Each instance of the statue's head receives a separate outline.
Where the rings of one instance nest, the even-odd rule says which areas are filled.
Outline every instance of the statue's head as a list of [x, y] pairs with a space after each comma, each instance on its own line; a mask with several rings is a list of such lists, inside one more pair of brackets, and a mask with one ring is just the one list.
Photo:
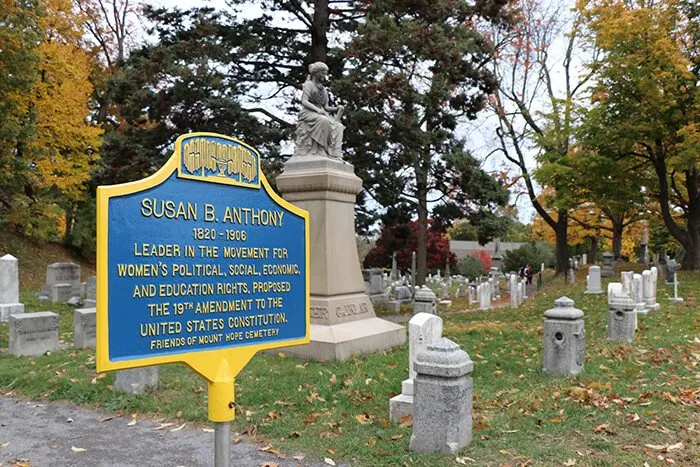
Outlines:
[[309, 65], [309, 73], [312, 77], [316, 77], [323, 80], [328, 72], [328, 67], [325, 63], [321, 62], [315, 62]]

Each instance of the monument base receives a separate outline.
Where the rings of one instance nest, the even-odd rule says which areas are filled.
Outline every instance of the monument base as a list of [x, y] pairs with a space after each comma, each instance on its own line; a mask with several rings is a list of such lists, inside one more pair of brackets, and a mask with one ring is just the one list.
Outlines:
[[402, 394], [400, 394], [390, 399], [389, 409], [391, 422], [396, 423], [400, 423], [401, 419], [407, 415], [413, 415], [413, 396]]
[[603, 290], [601, 289], [594, 290], [596, 289], [592, 290], [588, 290], [584, 291], [584, 294], [587, 295], [599, 294], [603, 294]]
[[684, 299], [679, 297], [680, 298], [671, 298], [669, 301], [674, 304], [683, 303]]
[[24, 304], [18, 303], [14, 304], [0, 304], [0, 322], [7, 322], [9, 319], [9, 315], [14, 314], [19, 314], [24, 313]]
[[310, 324], [310, 343], [305, 345], [290, 347], [279, 349], [292, 356], [318, 361], [346, 360], [358, 355], [386, 350], [404, 344], [406, 339], [406, 330], [403, 326], [375, 317], [332, 325]]

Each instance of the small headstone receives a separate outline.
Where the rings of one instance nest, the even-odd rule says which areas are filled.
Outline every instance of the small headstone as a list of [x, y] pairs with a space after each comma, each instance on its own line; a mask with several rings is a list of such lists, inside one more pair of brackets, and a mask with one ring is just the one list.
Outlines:
[[652, 272], [648, 270], [644, 270], [642, 274], [642, 279], [643, 297], [646, 310], [651, 311], [655, 311], [659, 309], [660, 305], [656, 301], [656, 296], [654, 292], [654, 282]]
[[648, 312], [646, 309], [643, 297], [643, 278], [641, 274], [634, 274], [633, 279], [632, 298], [635, 303], [635, 307], [637, 314], [647, 314]]
[[[68, 298], [64, 300], [66, 301], [74, 296], [80, 297], [81, 293], [81, 279], [80, 281], [81, 268], [78, 264], [67, 262], [59, 262], [47, 265], [46, 276], [46, 282], [39, 295], [48, 297], [52, 299], [56, 293], [52, 290], [56, 284], [69, 284]], [[57, 295], [62, 297], [67, 294], [63, 290]]]
[[676, 271], [677, 267], [677, 263], [674, 258], [667, 260], [666, 269], [666, 284], [669, 285], [673, 284], [675, 280]]
[[599, 266], [590, 266], [587, 278], [587, 289], [584, 294], [602, 294], [603, 292], [601, 286], [601, 270]]
[[490, 285], [487, 283], [483, 283], [478, 287], [477, 294], [479, 296], [480, 310], [488, 310], [491, 308], [490, 301], [491, 303]]
[[435, 315], [437, 315], [437, 298], [430, 288], [424, 285], [414, 294], [413, 311], [414, 316], [420, 313], [425, 313]]
[[587, 254], [585, 253], [583, 253], [582, 256], [582, 261], [581, 261], [583, 265], [584, 265], [588, 264], [587, 258]]
[[38, 356], [50, 351], [58, 349], [59, 317], [56, 313], [48, 312], [37, 312], [33, 313], [14, 314], [9, 316], [9, 353], [16, 356]]
[[409, 347], [409, 377], [402, 382], [402, 393], [390, 399], [390, 420], [397, 424], [403, 416], [413, 413], [414, 381], [416, 374], [414, 368], [414, 364], [417, 354], [426, 349], [428, 345], [438, 340], [442, 337], [443, 325], [442, 319], [432, 314], [420, 313], [412, 317], [408, 324]]
[[609, 298], [609, 305], [607, 333], [607, 340], [617, 342], [629, 343], [633, 342], [635, 336], [636, 322], [636, 314], [634, 301], [628, 295], [621, 293], [614, 293], [612, 298]]
[[74, 346], [78, 348], [94, 348], [96, 341], [96, 308], [85, 308], [83, 309], [76, 309], [74, 312]]
[[53, 284], [50, 290], [51, 294], [50, 297], [52, 303], [64, 303], [68, 302], [71, 298], [71, 285], [66, 283], [60, 283], [58, 284]]
[[124, 392], [130, 394], [142, 394], [148, 389], [153, 389], [157, 388], [159, 380], [159, 366], [150, 366], [147, 367], [123, 370], [118, 370], [113, 388], [116, 391]]
[[570, 284], [574, 284], [576, 281], [576, 277], [575, 270], [574, 268], [570, 268], [568, 271], [568, 281]]
[[522, 282], [518, 282], [516, 288], [517, 292], [517, 296], [518, 306], [522, 305], [523, 301], [527, 298], [525, 294], [525, 290], [526, 288], [525, 283], [521, 281]]
[[89, 276], [86, 281], [85, 289], [86, 293], [86, 298], [83, 303], [85, 308], [92, 308], [96, 306], [96, 276]]
[[621, 271], [621, 276], [622, 292], [632, 297], [633, 295], [632, 289], [633, 287], [633, 283], [634, 271]]
[[19, 287], [18, 264], [18, 259], [8, 254], [0, 258], [0, 322], [8, 321], [9, 315], [14, 314], [24, 313], [24, 305], [19, 302]]
[[390, 276], [390, 280], [392, 281], [396, 281], [399, 279], [399, 275], [397, 262], [396, 257], [396, 252], [392, 252], [392, 267]]
[[470, 375], [473, 368], [473, 364], [468, 354], [456, 344], [448, 339], [442, 338], [417, 355], [414, 365], [416, 371], [413, 422], [413, 428], [409, 448], [413, 451], [424, 453], [449, 453], [454, 454], [470, 443], [472, 436], [472, 411], [473, 383]]
[[517, 277], [515, 274], [511, 274], [508, 281], [509, 285], [510, 295], [510, 302], [511, 308], [517, 308], [519, 305], [518, 294], [518, 290]]
[[565, 296], [555, 300], [555, 307], [544, 313], [545, 319], [543, 329], [544, 338], [543, 359], [543, 373], [555, 376], [573, 376], [583, 371], [585, 356], [585, 331], [583, 318], [584, 314], [581, 310], [574, 308], [574, 301]]
[[366, 291], [373, 306], [383, 305], [387, 303], [389, 299], [384, 290], [382, 271], [376, 268], [362, 270], [366, 286]]
[[603, 262], [601, 272], [601, 277], [614, 277], [615, 273], [614, 266], [614, 255], [610, 252], [603, 252]]
[[400, 302], [396, 300], [390, 300], [387, 304], [388, 311], [391, 313], [398, 313], [400, 312], [401, 302]]

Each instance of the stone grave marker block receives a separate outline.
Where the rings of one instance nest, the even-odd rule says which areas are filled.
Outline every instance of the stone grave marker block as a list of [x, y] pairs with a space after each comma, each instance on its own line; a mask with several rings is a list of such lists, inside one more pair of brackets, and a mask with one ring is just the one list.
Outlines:
[[151, 366], [117, 371], [116, 379], [113, 387], [115, 391], [124, 392], [130, 394], [143, 394], [146, 390], [157, 388], [159, 381], [159, 366]]
[[94, 348], [96, 343], [96, 308], [84, 308], [74, 310], [74, 346], [78, 348]]
[[15, 356], [38, 356], [50, 351], [58, 349], [59, 318], [56, 313], [48, 312], [35, 312], [10, 315], [9, 320], [9, 353]]

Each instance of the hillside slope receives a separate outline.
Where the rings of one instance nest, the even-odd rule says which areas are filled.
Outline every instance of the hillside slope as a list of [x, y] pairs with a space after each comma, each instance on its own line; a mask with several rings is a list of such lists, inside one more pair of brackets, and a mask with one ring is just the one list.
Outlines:
[[54, 262], [67, 261], [74, 262], [81, 265], [81, 277], [84, 282], [89, 275], [95, 275], [95, 264], [76, 255], [58, 244], [47, 243], [47, 244], [38, 243], [3, 229], [0, 233], [0, 257], [9, 254], [19, 259], [20, 290], [39, 289], [44, 285], [46, 274], [46, 266]]

